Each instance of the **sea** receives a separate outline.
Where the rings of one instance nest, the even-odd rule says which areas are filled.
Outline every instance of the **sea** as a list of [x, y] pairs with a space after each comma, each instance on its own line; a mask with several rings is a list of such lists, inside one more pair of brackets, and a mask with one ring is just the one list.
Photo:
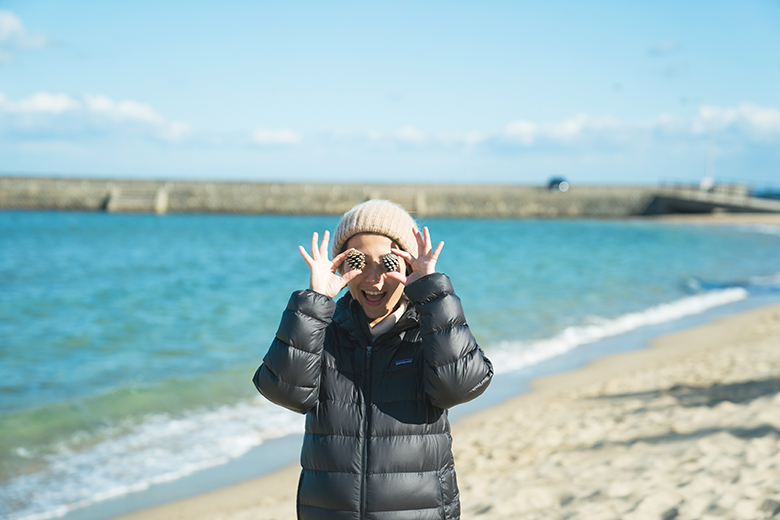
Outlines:
[[[308, 270], [296, 247], [310, 244], [312, 231], [334, 230], [337, 216], [166, 215], [0, 211], [0, 517], [12, 520], [40, 520], [61, 517], [102, 502], [125, 497], [229, 464], [259, 447], [303, 432], [303, 417], [265, 402], [250, 382], [273, 337], [290, 293], [308, 287]], [[732, 226], [677, 224], [651, 220], [505, 220], [423, 218], [435, 241], [446, 242], [437, 267], [452, 278], [473, 333], [501, 376], [522, 372], [533, 377], [557, 362], [588, 354], [592, 359], [604, 354], [595, 346], [662, 324], [672, 324], [719, 309], [726, 314], [738, 304], [780, 302], [780, 227], [765, 225]]]

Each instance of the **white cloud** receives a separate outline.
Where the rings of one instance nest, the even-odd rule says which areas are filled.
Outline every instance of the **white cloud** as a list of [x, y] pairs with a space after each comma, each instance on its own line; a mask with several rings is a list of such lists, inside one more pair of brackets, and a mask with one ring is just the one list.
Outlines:
[[776, 134], [780, 134], [780, 110], [769, 107], [763, 107], [748, 103], [742, 103], [735, 107], [719, 107], [707, 105], [702, 106], [691, 124], [692, 133], [699, 134], [710, 132], [720, 132], [731, 130], [750, 134], [755, 137], [764, 138]]
[[464, 133], [442, 134], [436, 134], [431, 137], [431, 140], [446, 146], [463, 146], [467, 148], [472, 148], [481, 144], [486, 141], [487, 137], [484, 133], [476, 131], [469, 131]]
[[[63, 128], [63, 133], [67, 133], [69, 128], [87, 128], [98, 129], [102, 132], [110, 132], [112, 127], [118, 130], [131, 127], [136, 131], [152, 135], [163, 140], [178, 141], [192, 131], [187, 123], [167, 120], [148, 105], [130, 100], [117, 101], [103, 95], [85, 95], [79, 100], [64, 94], [56, 94], [44, 92], [38, 92], [26, 98], [11, 102], [0, 92], [0, 114], [5, 113], [17, 117], [16, 122], [26, 128], [26, 135], [30, 135], [30, 125], [48, 131]], [[9, 122], [13, 132], [14, 119]], [[33, 122], [30, 117], [35, 117]]]
[[147, 105], [130, 100], [116, 101], [106, 96], [100, 95], [88, 95], [84, 96], [85, 102], [89, 111], [96, 114], [100, 114], [118, 121], [134, 121], [145, 122], [156, 125], [165, 123], [165, 119]]
[[329, 145], [356, 146], [362, 143], [383, 147], [398, 145], [413, 145], [417, 148], [460, 148], [466, 150], [493, 149], [506, 151], [514, 148], [529, 149], [553, 144], [558, 147], [588, 147], [594, 151], [604, 147], [614, 149], [633, 145], [643, 147], [653, 143], [676, 141], [680, 143], [687, 139], [701, 140], [701, 134], [708, 130], [729, 133], [729, 139], [736, 143], [780, 138], [780, 110], [746, 103], [732, 107], [702, 106], [697, 113], [691, 116], [682, 116], [664, 112], [648, 120], [640, 121], [625, 120], [609, 115], [593, 115], [578, 113], [562, 120], [550, 122], [539, 122], [526, 119], [517, 119], [494, 131], [470, 131], [455, 133], [441, 133], [424, 129], [418, 126], [408, 125], [392, 132], [371, 131], [350, 133], [329, 133], [327, 140]]
[[[613, 150], [625, 147], [646, 147], [656, 143], [683, 143], [687, 140], [699, 141], [705, 131], [725, 133], [723, 140], [736, 144], [769, 139], [780, 139], [780, 110], [745, 103], [732, 107], [702, 106], [696, 114], [686, 117], [665, 112], [645, 121], [623, 120], [610, 115], [592, 115], [578, 113], [559, 121], [539, 122], [523, 119], [512, 120], [502, 128], [493, 132], [471, 131], [456, 133], [438, 133], [422, 129], [418, 126], [408, 125], [393, 132], [380, 132], [375, 130], [359, 133], [330, 133], [327, 137], [327, 145], [358, 146], [362, 143], [383, 147], [397, 145], [414, 145], [417, 149], [458, 148], [465, 150], [493, 149], [506, 151], [513, 148], [528, 149], [554, 145], [558, 147], [575, 147], [594, 150], [605, 149]], [[283, 140], [267, 131], [259, 141], [277, 144]]]
[[[419, 149], [449, 148], [472, 151], [496, 149], [506, 150], [539, 148], [551, 144], [557, 147], [577, 147], [581, 149], [614, 149], [633, 146], [644, 147], [657, 143], [684, 143], [688, 140], [701, 141], [703, 134], [716, 136], [719, 142], [740, 147], [751, 142], [780, 142], [780, 109], [745, 102], [731, 107], [704, 105], [693, 115], [686, 116], [664, 113], [645, 121], [621, 120], [612, 116], [578, 113], [559, 121], [545, 122], [517, 119], [492, 132], [476, 131], [437, 133], [410, 124], [388, 133], [375, 131], [328, 133], [312, 137], [311, 141], [321, 145], [355, 147], [365, 145], [384, 147], [413, 146]], [[11, 100], [0, 92], [0, 133], [30, 139], [49, 136], [73, 140], [89, 135], [125, 134], [147, 136], [167, 141], [181, 141], [193, 131], [187, 123], [168, 119], [147, 104], [132, 100], [117, 100], [104, 95], [87, 95], [76, 97], [61, 93], [37, 92], [25, 98]], [[298, 146], [304, 143], [302, 135], [291, 128], [257, 128], [251, 134], [250, 141], [257, 146], [268, 147]]]
[[461, 146], [472, 147], [483, 143], [488, 137], [483, 132], [473, 131], [458, 133], [436, 133], [426, 132], [413, 125], [406, 125], [392, 132], [383, 133], [376, 130], [372, 130], [365, 132], [339, 135], [331, 134], [335, 142], [367, 142], [373, 145], [384, 146], [407, 145], [435, 147], [446, 147]]
[[647, 129], [678, 138], [687, 136], [700, 139], [702, 135], [714, 135], [734, 141], [764, 141], [780, 138], [780, 110], [770, 107], [765, 107], [745, 102], [731, 107], [721, 107], [710, 105], [702, 105], [692, 117], [683, 117], [667, 113], [662, 114], [641, 125], [636, 125], [638, 129]]
[[780, 110], [770, 107], [764, 107], [748, 103], [742, 103], [732, 107], [702, 106], [694, 116], [685, 117], [664, 113], [644, 122], [624, 121], [611, 116], [590, 116], [581, 113], [559, 122], [551, 123], [536, 123], [525, 119], [509, 122], [495, 138], [506, 144], [514, 144], [529, 147], [542, 143], [573, 144], [581, 142], [591, 142], [596, 139], [606, 142], [645, 142], [649, 132], [658, 137], [664, 136], [676, 139], [699, 138], [705, 133], [721, 134], [734, 142], [765, 141], [780, 138]]
[[477, 145], [485, 141], [485, 137], [482, 132], [472, 131], [464, 134], [458, 137], [463, 143], [469, 146]]
[[523, 120], [517, 120], [507, 124], [504, 130], [504, 135], [511, 140], [520, 142], [520, 143], [528, 146], [532, 145], [539, 136], [540, 132], [539, 125], [529, 121]]
[[28, 34], [22, 22], [12, 11], [0, 10], [0, 63], [6, 63], [11, 61], [15, 53], [19, 51], [43, 47], [47, 44], [47, 40], [45, 36]]
[[251, 140], [253, 143], [261, 146], [284, 146], [297, 145], [302, 142], [301, 136], [297, 133], [288, 129], [257, 129], [252, 133]]
[[188, 123], [174, 121], [172, 122], [168, 122], [160, 128], [159, 136], [163, 139], [169, 141], [182, 141], [187, 135], [191, 134], [192, 130], [191, 126]]
[[0, 94], [0, 111], [16, 113], [62, 114], [61, 113], [73, 110], [78, 110], [82, 106], [80, 102], [64, 94], [52, 94], [44, 92], [38, 92], [27, 98], [14, 102], [7, 101], [4, 95]]
[[621, 128], [623, 124], [616, 118], [609, 116], [593, 117], [583, 113], [579, 113], [565, 120], [555, 123], [540, 124], [525, 120], [518, 120], [508, 123], [505, 127], [501, 137], [511, 142], [516, 142], [526, 146], [530, 146], [541, 140], [557, 142], [571, 142], [585, 135], [595, 135], [607, 133]]
[[427, 139], [426, 134], [414, 126], [408, 125], [397, 131], [394, 135], [395, 141], [407, 144], [423, 144]]
[[639, 125], [651, 129], [659, 129], [665, 131], [682, 131], [687, 127], [685, 119], [670, 113], [663, 113], [653, 118], [649, 122]]
[[620, 129], [623, 125], [621, 121], [614, 117], [608, 115], [604, 116], [592, 117], [585, 114], [578, 114], [573, 117], [564, 121], [559, 125], [551, 130], [551, 135], [557, 135], [563, 138], [570, 138], [575, 137], [586, 132], [609, 132]]
[[84, 99], [87, 110], [93, 114], [100, 115], [118, 122], [144, 123], [158, 130], [158, 136], [168, 141], [178, 141], [191, 132], [191, 127], [186, 123], [167, 120], [148, 105], [130, 100], [117, 101], [102, 95], [85, 95]]

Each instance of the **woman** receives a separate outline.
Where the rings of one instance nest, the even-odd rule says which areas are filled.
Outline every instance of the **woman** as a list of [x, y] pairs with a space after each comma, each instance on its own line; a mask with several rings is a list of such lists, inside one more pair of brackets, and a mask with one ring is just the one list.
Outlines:
[[[300, 251], [311, 271], [309, 290], [294, 292], [283, 315], [276, 337], [253, 379], [258, 390], [271, 401], [307, 416], [301, 459], [302, 469], [298, 490], [297, 509], [298, 519], [452, 519], [460, 517], [459, 496], [455, 476], [447, 409], [479, 396], [492, 379], [493, 369], [469, 331], [460, 303], [448, 278], [434, 270], [444, 242], [433, 248], [427, 227], [420, 233], [412, 217], [401, 207], [386, 200], [371, 200], [355, 206], [343, 216], [334, 233], [333, 260], [328, 260], [329, 233], [325, 232], [321, 244], [314, 232], [310, 254], [301, 246]], [[346, 284], [348, 291], [337, 303], [334, 299]]]

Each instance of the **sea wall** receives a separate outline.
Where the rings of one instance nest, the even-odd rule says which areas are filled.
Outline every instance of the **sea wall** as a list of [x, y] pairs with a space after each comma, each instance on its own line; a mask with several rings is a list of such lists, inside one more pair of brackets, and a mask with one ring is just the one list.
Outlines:
[[17, 177], [0, 177], [0, 209], [72, 210], [130, 212], [300, 214], [341, 214], [358, 202], [372, 198], [383, 198], [396, 201], [418, 216], [479, 217], [585, 217], [613, 218], [643, 214], [653, 201], [656, 191], [653, 187], [604, 186], [574, 186], [563, 192], [540, 186], [502, 185], [428, 185], [320, 183], [217, 182]]

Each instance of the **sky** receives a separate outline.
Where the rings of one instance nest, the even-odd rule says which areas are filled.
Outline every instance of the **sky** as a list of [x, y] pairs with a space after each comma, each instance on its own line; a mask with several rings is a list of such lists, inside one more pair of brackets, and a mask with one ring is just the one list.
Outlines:
[[110, 1], [0, 0], [0, 174], [85, 177], [314, 182], [544, 184], [550, 177], [563, 176], [572, 184], [645, 184], [698, 181], [708, 175], [719, 181], [780, 185], [780, 0], [702, 1], [420, 1], [416, 2], [278, 1]]

